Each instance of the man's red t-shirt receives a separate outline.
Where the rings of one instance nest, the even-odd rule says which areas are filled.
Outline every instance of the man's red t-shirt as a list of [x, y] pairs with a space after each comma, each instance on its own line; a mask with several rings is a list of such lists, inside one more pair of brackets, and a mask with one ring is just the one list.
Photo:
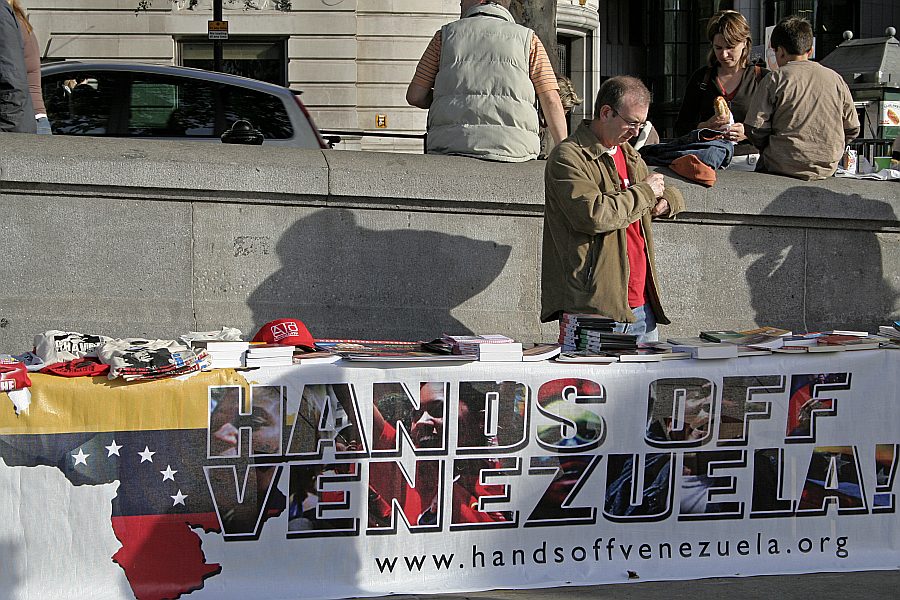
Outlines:
[[[645, 248], [645, 242], [641, 228], [641, 221], [640, 219], [627, 226], [626, 233], [627, 251], [630, 273], [628, 284], [628, 297], [629, 307], [634, 308], [644, 305], [647, 301], [646, 290], [647, 259]], [[616, 147], [613, 157], [623, 188], [629, 188], [632, 184], [629, 178], [622, 148]]]

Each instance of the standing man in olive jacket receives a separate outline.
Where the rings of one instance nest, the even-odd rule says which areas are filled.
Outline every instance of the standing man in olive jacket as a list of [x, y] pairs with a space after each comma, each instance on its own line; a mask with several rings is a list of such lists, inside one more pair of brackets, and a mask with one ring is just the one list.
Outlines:
[[592, 122], [581, 126], [550, 153], [545, 172], [545, 211], [543, 237], [542, 290], [541, 321], [557, 320], [563, 312], [600, 314], [618, 321], [617, 331], [637, 335], [639, 341], [654, 341], [659, 338], [656, 323], [669, 324], [660, 303], [659, 286], [655, 268], [651, 218], [672, 217], [684, 210], [684, 198], [678, 190], [665, 184], [662, 174], [651, 174], [638, 153], [626, 142], [640, 130], [646, 120], [650, 102], [650, 92], [641, 81], [633, 77], [619, 76], [605, 81], [598, 91]]
[[406, 98], [410, 105], [429, 110], [427, 121], [426, 152], [432, 154], [450, 154], [503, 162], [520, 162], [535, 159], [540, 151], [539, 124], [535, 101], [539, 99], [542, 112], [556, 144], [567, 136], [566, 120], [558, 92], [559, 86], [544, 47], [533, 31], [516, 23], [508, 9], [511, 0], [461, 0], [461, 18], [445, 26], [434, 35], [418, 64], [415, 75], [408, 87]]

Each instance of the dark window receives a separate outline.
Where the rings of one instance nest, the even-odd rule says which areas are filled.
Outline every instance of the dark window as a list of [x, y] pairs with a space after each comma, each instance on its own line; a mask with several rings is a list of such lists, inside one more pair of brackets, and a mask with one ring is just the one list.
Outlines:
[[229, 86], [224, 89], [223, 102], [225, 126], [229, 127], [237, 120], [247, 120], [268, 139], [285, 139], [293, 137], [293, 128], [289, 116], [281, 99], [265, 93], [237, 87]]
[[189, 137], [213, 137], [217, 135], [215, 124], [215, 100], [217, 84], [200, 80], [149, 74], [135, 73], [130, 86], [130, 108], [127, 126], [127, 133], [132, 136]]
[[101, 136], [106, 135], [114, 129], [114, 100], [118, 95], [122, 79], [120, 75], [98, 72], [71, 72], [43, 78], [42, 89], [47, 112], [55, 133], [71, 135], [82, 135]]
[[[223, 43], [223, 57], [222, 72], [260, 80], [282, 86], [287, 86], [286, 39], [275, 39], [233, 38]], [[213, 70], [213, 41], [187, 39], [180, 42], [180, 65], [207, 70]]]

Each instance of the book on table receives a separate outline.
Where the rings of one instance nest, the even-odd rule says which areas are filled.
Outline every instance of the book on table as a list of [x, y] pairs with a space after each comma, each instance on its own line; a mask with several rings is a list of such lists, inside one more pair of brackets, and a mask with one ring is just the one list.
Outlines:
[[809, 346], [803, 345], [785, 345], [779, 348], [771, 349], [771, 352], [778, 354], [794, 354], [807, 353]]
[[723, 339], [723, 343], [727, 343], [753, 347], [771, 349], [778, 348], [784, 345], [785, 341], [785, 336], [772, 335], [763, 333], [749, 334], [734, 338]]
[[242, 354], [235, 358], [233, 357], [215, 357], [210, 353], [210, 367], [217, 369], [232, 368], [240, 368], [245, 366], [245, 360], [243, 354]]
[[316, 342], [316, 347], [350, 361], [363, 362], [412, 362], [435, 361], [473, 361], [478, 359], [476, 354], [449, 354], [445, 351], [436, 352], [429, 349], [433, 342], [428, 343], [390, 340], [320, 340]]
[[749, 346], [737, 345], [737, 351], [738, 357], [756, 356], [767, 355], [772, 354], [772, 349]]
[[293, 356], [293, 364], [327, 364], [339, 361], [342, 357], [339, 355], [331, 352], [323, 351], [316, 351], [304, 353], [295, 352]]
[[699, 336], [705, 340], [717, 343], [727, 341], [730, 339], [740, 338], [744, 336], [745, 334], [732, 330], [709, 330], [707, 331], [701, 331]]
[[610, 364], [618, 361], [617, 357], [585, 351], [566, 351], [562, 352], [552, 360], [567, 363], [587, 363]]
[[847, 350], [860, 350], [875, 349], [879, 348], [881, 343], [890, 341], [887, 338], [882, 336], [868, 335], [864, 337], [858, 336], [854, 334], [848, 335], [827, 334], [818, 338], [817, 343], [818, 346], [837, 346], [842, 347]]
[[192, 340], [191, 347], [196, 351], [205, 350], [208, 357], [210, 367], [215, 368], [238, 368], [243, 366], [246, 351], [249, 346], [249, 342], [243, 341], [209, 340]]
[[265, 356], [255, 357], [248, 355], [245, 359], [245, 366], [249, 368], [258, 367], [288, 366], [293, 365], [293, 356]]
[[616, 323], [611, 318], [594, 314], [564, 313], [559, 320], [559, 335], [558, 340], [564, 351], [575, 349], [584, 349], [585, 340], [583, 336], [587, 332], [612, 332]]
[[292, 357], [295, 351], [295, 347], [293, 346], [271, 343], [250, 343], [247, 352], [247, 357], [286, 357]]
[[710, 342], [699, 337], [687, 337], [685, 338], [670, 338], [666, 341], [672, 346], [673, 351], [682, 352], [689, 352], [692, 358], [701, 359], [713, 359], [734, 358], [738, 357], [737, 344]]
[[779, 336], [785, 336], [792, 335], [792, 331], [787, 329], [780, 328], [769, 326], [761, 326], [756, 328], [745, 330], [740, 330], [737, 332], [744, 335], [761, 334]]
[[535, 344], [534, 346], [523, 349], [522, 358], [523, 361], [528, 362], [547, 360], [556, 356], [561, 352], [561, 348], [559, 344]]
[[476, 348], [477, 356], [479, 361], [516, 362], [521, 362], [523, 357], [523, 351], [522, 344], [517, 342], [503, 343], [479, 344]]
[[850, 350], [862, 350], [877, 349], [890, 340], [886, 337], [873, 335], [859, 336], [851, 334], [809, 334], [806, 339], [794, 341], [788, 340], [782, 348], [776, 351], [788, 353], [794, 352], [799, 353], [805, 352], [811, 353], [840, 352]]
[[894, 339], [900, 339], [900, 329], [892, 325], [887, 326], [879, 326], [878, 334], [882, 336]]
[[442, 339], [450, 343], [454, 354], [478, 354], [482, 346], [497, 349], [496, 347], [503, 347], [511, 351], [510, 344], [518, 344], [521, 352], [521, 344], [516, 342], [510, 337], [500, 334], [462, 335], [455, 335], [443, 334]]
[[335, 356], [352, 362], [395, 363], [420, 362], [467, 362], [479, 360], [476, 355], [467, 355], [438, 353], [420, 350], [408, 350], [392, 351], [386, 350], [378, 352], [364, 352], [360, 353], [351, 351], [337, 353]]
[[691, 358], [691, 353], [680, 351], [676, 352], [671, 349], [658, 346], [646, 346], [642, 345], [637, 348], [629, 350], [609, 351], [603, 353], [605, 354], [616, 357], [619, 362], [657, 362], [667, 360], [674, 360]]
[[211, 353], [215, 352], [220, 353], [234, 353], [239, 354], [247, 350], [250, 346], [250, 342], [244, 341], [210, 340], [194, 340], [190, 342], [190, 347], [203, 348]]
[[389, 340], [335, 339], [322, 339], [315, 342], [316, 349], [335, 353], [352, 352], [356, 354], [386, 352], [417, 351], [421, 350], [421, 342]]

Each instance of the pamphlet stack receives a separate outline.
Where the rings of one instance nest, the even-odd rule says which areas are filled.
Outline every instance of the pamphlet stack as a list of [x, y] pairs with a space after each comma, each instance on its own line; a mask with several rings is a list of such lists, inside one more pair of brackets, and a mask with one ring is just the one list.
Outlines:
[[612, 333], [616, 322], [610, 318], [601, 315], [591, 314], [564, 313], [559, 321], [560, 331], [558, 342], [561, 344], [563, 352], [569, 352], [575, 350], [586, 350], [588, 339], [586, 335], [589, 332], [601, 332]]
[[246, 352], [250, 344], [244, 341], [206, 340], [193, 340], [190, 345], [196, 350], [205, 349], [208, 355], [211, 368], [239, 368], [245, 366], [244, 360]]
[[251, 343], [247, 351], [245, 361], [247, 367], [257, 367], [288, 366], [293, 364], [293, 355], [295, 350], [295, 346], [288, 346], [277, 344], [261, 344]]

